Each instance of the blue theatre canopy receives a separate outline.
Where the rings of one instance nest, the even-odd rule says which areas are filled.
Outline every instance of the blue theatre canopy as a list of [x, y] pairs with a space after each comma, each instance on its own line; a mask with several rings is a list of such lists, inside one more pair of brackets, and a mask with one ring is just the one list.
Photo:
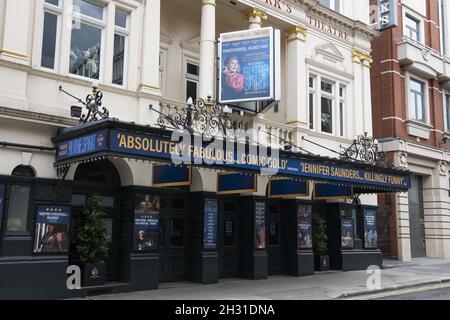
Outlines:
[[234, 150], [217, 148], [217, 143], [208, 142], [199, 147], [190, 142], [176, 141], [171, 140], [171, 131], [146, 126], [142, 126], [111, 119], [107, 119], [71, 128], [62, 129], [59, 135], [53, 139], [57, 149], [55, 166], [59, 168], [65, 167], [78, 162], [92, 161], [106, 157], [119, 157], [171, 163], [173, 155], [181, 156], [194, 166], [212, 168], [249, 174], [258, 174], [261, 169], [277, 169], [277, 177], [296, 180], [313, 181], [345, 186], [353, 186], [353, 193], [402, 192], [407, 191], [410, 186], [409, 171], [397, 168], [386, 168], [357, 162], [303, 154], [280, 150], [278, 157], [272, 157], [269, 149], [266, 156], [254, 155], [249, 153], [250, 145], [234, 145]]

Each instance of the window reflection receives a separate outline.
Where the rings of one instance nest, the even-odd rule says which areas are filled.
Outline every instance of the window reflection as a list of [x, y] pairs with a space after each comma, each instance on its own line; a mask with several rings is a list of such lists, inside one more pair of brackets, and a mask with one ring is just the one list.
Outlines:
[[88, 16], [101, 20], [103, 20], [103, 8], [88, 1], [84, 0], [73, 0], [73, 2], [74, 10], [78, 11], [82, 14]]
[[102, 32], [101, 29], [81, 23], [79, 29], [73, 29], [72, 34], [70, 58], [70, 73], [94, 79], [99, 79], [101, 44], [101, 36]]
[[22, 232], [27, 231], [27, 225], [28, 207], [30, 192], [30, 186], [13, 185], [11, 187], [9, 203], [8, 207], [8, 211], [7, 232]]

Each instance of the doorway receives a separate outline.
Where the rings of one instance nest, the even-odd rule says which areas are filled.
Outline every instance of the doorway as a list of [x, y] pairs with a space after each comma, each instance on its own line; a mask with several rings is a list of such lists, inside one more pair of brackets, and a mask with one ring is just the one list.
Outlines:
[[182, 281], [186, 280], [187, 262], [187, 228], [188, 224], [187, 217], [187, 210], [188, 206], [186, 197], [161, 194], [161, 198], [159, 251], [160, 269], [160, 282], [169, 282]]
[[219, 278], [231, 278], [239, 276], [239, 221], [238, 216], [239, 210], [238, 201], [235, 199], [220, 199], [219, 204], [220, 219], [219, 224]]
[[119, 173], [113, 164], [109, 160], [105, 159], [99, 161], [81, 164], [77, 168], [74, 178], [74, 184], [71, 205], [72, 209], [71, 222], [71, 240], [75, 235], [76, 225], [78, 219], [82, 213], [89, 197], [96, 193], [101, 197], [100, 206], [105, 215], [104, 217], [107, 228], [107, 234], [110, 244], [106, 261], [106, 280], [110, 282], [119, 280], [119, 234], [121, 210], [120, 189], [121, 184]]

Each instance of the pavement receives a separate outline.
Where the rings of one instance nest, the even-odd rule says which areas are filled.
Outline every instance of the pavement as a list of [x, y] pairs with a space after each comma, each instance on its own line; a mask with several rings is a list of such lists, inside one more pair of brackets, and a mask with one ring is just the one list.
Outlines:
[[[418, 258], [408, 262], [402, 262], [394, 260], [384, 260], [383, 267], [380, 271], [380, 282], [375, 281], [372, 273], [368, 274], [366, 270], [349, 272], [335, 271], [321, 272], [311, 276], [302, 277], [278, 276], [271, 276], [266, 280], [225, 279], [214, 285], [205, 285], [188, 282], [161, 284], [159, 290], [134, 292], [130, 293], [95, 296], [91, 296], [86, 299], [101, 300], [312, 300], [351, 299], [367, 295], [422, 286], [442, 285], [444, 287], [450, 283], [450, 260], [445, 260], [429, 258]], [[367, 286], [368, 281], [373, 284], [379, 283], [378, 288], [371, 288]]]

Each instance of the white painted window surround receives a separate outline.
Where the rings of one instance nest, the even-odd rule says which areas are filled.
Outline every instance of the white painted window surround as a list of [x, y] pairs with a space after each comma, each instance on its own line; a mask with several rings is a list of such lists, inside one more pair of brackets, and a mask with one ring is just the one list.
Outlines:
[[[129, 5], [123, 1], [77, 0], [37, 0], [36, 11], [36, 18], [33, 47], [33, 67], [48, 72], [56, 73], [75, 78], [92, 80], [121, 87], [128, 87], [129, 54], [129, 36], [132, 32], [131, 12], [135, 9], [136, 5]], [[92, 72], [75, 72], [71, 66], [71, 61], [73, 66], [74, 32], [78, 31], [78, 39], [83, 38], [83, 31], [79, 31], [79, 27], [94, 32], [100, 47], [97, 61], [88, 62], [89, 67]], [[55, 43], [55, 50], [54, 65], [50, 64], [47, 56], [47, 63], [43, 63], [44, 25], [46, 13], [57, 15], [57, 29]], [[114, 54], [118, 47], [124, 46], [120, 59], [124, 61], [118, 61]], [[125, 25], [123, 19], [116, 25], [116, 15], [119, 11], [125, 18]], [[98, 80], [90, 74], [94, 71], [98, 72]], [[121, 80], [117, 80], [117, 74], [123, 73]]]
[[348, 84], [327, 76], [324, 76], [318, 73], [310, 73], [309, 75], [308, 88], [308, 100], [309, 128], [314, 131], [320, 132], [326, 134], [345, 137], [346, 135], [345, 121], [346, 113], [346, 88]]
[[406, 106], [407, 118], [406, 123], [408, 134], [417, 137], [427, 140], [429, 138], [430, 132], [433, 127], [430, 123], [429, 90], [428, 80], [407, 72], [405, 73], [406, 93]]
[[424, 21], [425, 17], [418, 13], [412, 10], [405, 6], [403, 6], [403, 35], [411, 39], [420, 43], [425, 44], [425, 40]]

